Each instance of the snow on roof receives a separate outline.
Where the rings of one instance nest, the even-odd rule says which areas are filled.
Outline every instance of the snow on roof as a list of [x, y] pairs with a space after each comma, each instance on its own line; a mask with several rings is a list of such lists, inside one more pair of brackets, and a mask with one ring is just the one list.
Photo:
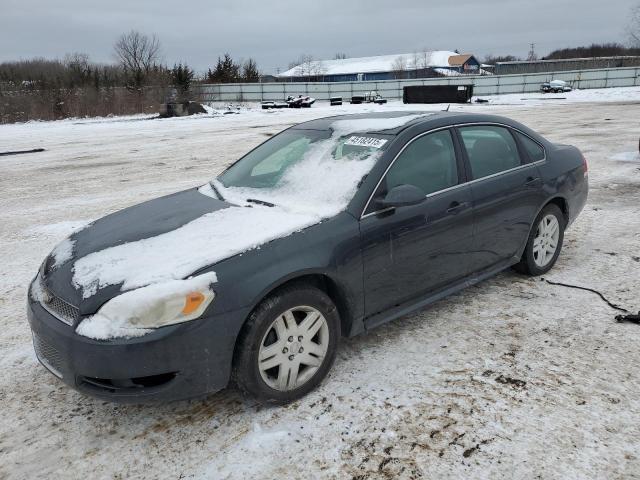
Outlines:
[[280, 74], [279, 77], [286, 77], [307, 76], [309, 71], [314, 75], [333, 75], [384, 72], [395, 70], [394, 65], [400, 56], [406, 65], [406, 69], [414, 69], [417, 60], [418, 68], [433, 67], [449, 67], [449, 57], [459, 55], [454, 52], [448, 51], [430, 51], [405, 54], [399, 54], [365, 57], [331, 60], [323, 60], [315, 61], [307, 66], [297, 66]]

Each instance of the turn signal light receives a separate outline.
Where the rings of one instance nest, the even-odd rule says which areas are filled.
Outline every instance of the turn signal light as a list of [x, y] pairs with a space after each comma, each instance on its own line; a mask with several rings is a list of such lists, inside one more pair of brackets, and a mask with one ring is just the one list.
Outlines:
[[202, 303], [205, 299], [205, 297], [202, 293], [198, 292], [192, 292], [186, 295], [185, 304], [182, 310], [182, 314], [186, 315], [190, 314], [197, 310]]

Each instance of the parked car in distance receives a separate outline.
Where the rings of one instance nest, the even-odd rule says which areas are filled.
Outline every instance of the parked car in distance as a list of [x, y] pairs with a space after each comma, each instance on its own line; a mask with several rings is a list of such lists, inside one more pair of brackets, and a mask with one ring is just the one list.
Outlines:
[[365, 96], [365, 101], [368, 103], [374, 103], [382, 105], [387, 103], [387, 100], [382, 97], [378, 92], [374, 90], [375, 91], [369, 91]]
[[380, 112], [312, 120], [286, 129], [245, 155], [210, 183], [133, 206], [100, 219], [63, 241], [44, 261], [28, 290], [27, 312], [37, 358], [54, 375], [81, 392], [112, 401], [135, 402], [189, 398], [221, 390], [232, 380], [243, 390], [262, 400], [283, 403], [299, 398], [315, 388], [329, 372], [341, 337], [351, 337], [407, 314], [510, 267], [529, 275], [542, 275], [553, 266], [561, 251], [565, 229], [576, 219], [588, 197], [587, 163], [577, 147], [553, 144], [524, 125], [503, 117], [464, 113]]
[[296, 97], [289, 95], [286, 100], [287, 105], [291, 108], [309, 108], [315, 103], [316, 99], [312, 97], [300, 95]]
[[572, 88], [565, 81], [559, 80], [554, 80], [550, 82], [546, 82], [541, 85], [540, 90], [544, 93], [563, 93], [572, 91]]

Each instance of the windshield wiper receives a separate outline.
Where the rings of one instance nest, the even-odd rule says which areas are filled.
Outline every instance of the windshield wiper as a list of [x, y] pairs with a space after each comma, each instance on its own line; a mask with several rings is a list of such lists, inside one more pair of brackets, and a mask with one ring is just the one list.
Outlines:
[[246, 202], [259, 204], [262, 205], [269, 207], [275, 207], [275, 204], [265, 201], [256, 199], [248, 198], [250, 199], [246, 199]]
[[219, 191], [214, 184], [213, 181], [209, 182], [209, 183], [212, 189], [219, 199], [219, 200], [224, 201], [225, 201], [224, 197], [221, 195]]

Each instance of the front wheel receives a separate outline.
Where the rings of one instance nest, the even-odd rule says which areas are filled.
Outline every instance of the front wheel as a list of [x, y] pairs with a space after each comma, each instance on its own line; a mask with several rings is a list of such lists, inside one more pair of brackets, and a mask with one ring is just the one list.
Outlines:
[[283, 289], [267, 298], [254, 310], [243, 329], [238, 343], [234, 365], [234, 375], [236, 382], [242, 390], [262, 400], [278, 403], [287, 403], [303, 396], [317, 386], [327, 374], [335, 358], [340, 334], [340, 321], [336, 307], [328, 296], [320, 290], [309, 285], [295, 285]]
[[560, 253], [563, 243], [565, 223], [565, 219], [563, 214], [556, 204], [548, 204], [540, 213], [536, 219], [531, 230], [526, 247], [520, 262], [513, 267], [517, 270], [522, 273], [534, 276], [543, 274], [547, 272], [553, 267]]

